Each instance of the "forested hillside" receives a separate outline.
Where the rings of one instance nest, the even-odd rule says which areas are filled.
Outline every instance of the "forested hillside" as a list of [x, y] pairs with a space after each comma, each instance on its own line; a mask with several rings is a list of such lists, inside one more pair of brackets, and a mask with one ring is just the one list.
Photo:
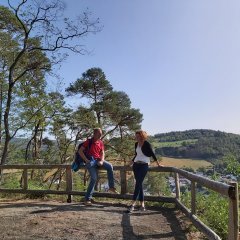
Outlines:
[[225, 156], [232, 155], [237, 159], [240, 160], [240, 135], [218, 131], [201, 129], [193, 129], [195, 130], [180, 131], [158, 134], [154, 134], [154, 141], [159, 143], [158, 144], [155, 151], [163, 156], [174, 157], [181, 157], [188, 158], [203, 159], [211, 161], [220, 160]]

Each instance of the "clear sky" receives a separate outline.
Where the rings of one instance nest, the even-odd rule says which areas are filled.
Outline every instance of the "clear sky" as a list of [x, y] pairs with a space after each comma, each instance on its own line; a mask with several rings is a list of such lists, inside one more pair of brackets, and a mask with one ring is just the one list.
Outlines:
[[[133, 108], [139, 109], [143, 116], [142, 128], [152, 135], [157, 133], [195, 129], [211, 129], [240, 134], [240, 0], [80, 0], [65, 0], [67, 8], [66, 14], [72, 17], [82, 12], [87, 6], [92, 13], [94, 17], [99, 17], [103, 28], [101, 32], [85, 39], [84, 42], [89, 50], [94, 50], [90, 56], [79, 56], [71, 54], [59, 71], [66, 87], [80, 77], [83, 72], [92, 67], [101, 67], [115, 90], [126, 92], [131, 100]], [[67, 101], [78, 103], [78, 97]]]

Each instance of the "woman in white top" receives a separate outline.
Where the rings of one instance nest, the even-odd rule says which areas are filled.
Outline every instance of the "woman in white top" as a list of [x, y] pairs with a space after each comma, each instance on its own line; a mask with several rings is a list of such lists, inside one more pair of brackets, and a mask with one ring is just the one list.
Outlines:
[[134, 191], [132, 204], [130, 206], [127, 211], [129, 213], [133, 212], [136, 204], [137, 199], [139, 200], [141, 205], [140, 208], [141, 211], [145, 211], [144, 195], [143, 190], [143, 182], [145, 177], [147, 173], [150, 162], [150, 157], [152, 157], [156, 161], [158, 166], [161, 166], [156, 157], [152, 149], [151, 145], [147, 140], [147, 133], [144, 131], [140, 130], [135, 133], [135, 136], [137, 141], [135, 144], [135, 155], [132, 161], [133, 161], [133, 169], [135, 180], [135, 187]]

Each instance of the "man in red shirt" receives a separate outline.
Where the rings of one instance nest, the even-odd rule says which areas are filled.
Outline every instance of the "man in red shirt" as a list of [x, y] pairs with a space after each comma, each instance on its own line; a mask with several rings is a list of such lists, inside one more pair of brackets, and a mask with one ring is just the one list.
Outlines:
[[107, 170], [108, 181], [109, 187], [109, 191], [112, 192], [117, 193], [117, 192], [114, 186], [113, 168], [111, 164], [104, 159], [105, 155], [104, 149], [104, 145], [101, 139], [102, 133], [102, 132], [101, 128], [96, 128], [93, 133], [93, 137], [91, 140], [92, 142], [89, 150], [88, 151], [88, 156], [85, 155], [84, 150], [88, 149], [89, 143], [89, 139], [85, 141], [81, 147], [80, 146], [79, 153], [80, 155], [85, 162], [90, 175], [90, 182], [88, 186], [87, 191], [85, 195], [85, 204], [88, 205], [92, 205], [91, 201], [97, 179], [97, 167], [100, 166]]

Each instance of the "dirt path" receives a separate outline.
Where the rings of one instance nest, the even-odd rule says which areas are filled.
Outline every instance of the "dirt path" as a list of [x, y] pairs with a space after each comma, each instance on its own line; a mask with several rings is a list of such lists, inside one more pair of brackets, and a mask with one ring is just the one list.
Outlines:
[[187, 234], [186, 228], [176, 216], [176, 210], [167, 208], [150, 208], [145, 212], [141, 213], [137, 212], [130, 215], [125, 213], [126, 207], [122, 204], [114, 204], [103, 202], [99, 202], [90, 207], [85, 206], [81, 203], [65, 203], [56, 201], [24, 200], [11, 202], [0, 202], [0, 240], [40, 240], [44, 239], [53, 240], [75, 240], [79, 239], [96, 240], [120, 239], [127, 240], [141, 239], [182, 240], [199, 239], [196, 234], [194, 236]]

